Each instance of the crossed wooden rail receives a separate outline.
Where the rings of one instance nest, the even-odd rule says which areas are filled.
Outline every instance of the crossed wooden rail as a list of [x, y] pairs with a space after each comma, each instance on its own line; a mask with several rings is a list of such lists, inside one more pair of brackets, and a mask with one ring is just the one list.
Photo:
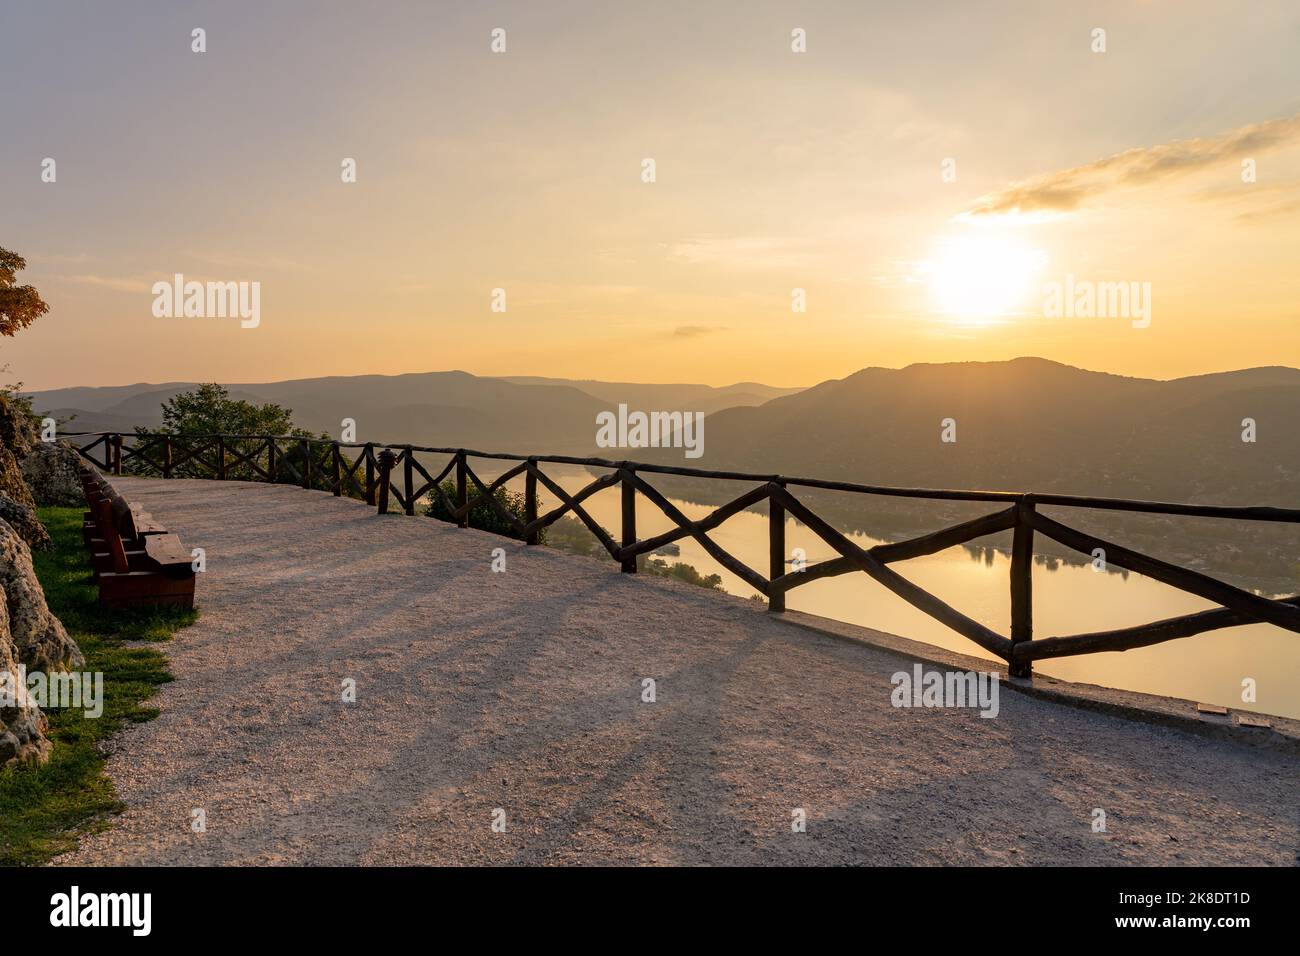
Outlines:
[[[467, 527], [470, 511], [485, 503], [529, 544], [537, 544], [540, 531], [572, 510], [626, 573], [636, 573], [636, 557], [691, 536], [721, 565], [767, 597], [771, 612], [784, 612], [788, 591], [822, 578], [861, 570], [904, 600], [1006, 661], [1012, 677], [1030, 677], [1034, 660], [1105, 651], [1121, 651], [1247, 623], [1264, 622], [1300, 632], [1300, 595], [1273, 600], [1074, 529], [1038, 512], [1039, 505], [1300, 524], [1300, 510], [1265, 507], [1228, 507], [1013, 492], [895, 488], [834, 481], [698, 469], [594, 458], [490, 453], [458, 448], [349, 443], [294, 436], [227, 435], [179, 436], [159, 434], [73, 433], [95, 438], [78, 450], [89, 461], [118, 475], [132, 461], [145, 473], [172, 477], [188, 462], [223, 480], [233, 467], [247, 466], [252, 476], [276, 483], [286, 471], [301, 486], [358, 496], [387, 513], [390, 495], [409, 516], [425, 495], [437, 496], [459, 527]], [[1107, 562], [1219, 604], [1218, 608], [1141, 625], [1100, 632], [1033, 639], [1031, 575], [1035, 532], [1090, 556], [1101, 549]], [[1006, 530], [1012, 530], [1010, 636], [1003, 636], [947, 604], [888, 566]], [[1002, 510], [911, 539], [861, 548], [790, 493], [790, 486], [882, 496], [1002, 503]], [[755, 482], [759, 485], [693, 522], [642, 477], [645, 473]], [[708, 533], [733, 515], [767, 500], [769, 515], [769, 567], [766, 575], [746, 565], [713, 541]], [[839, 555], [799, 570], [785, 570], [785, 517], [788, 512]], [[621, 538], [617, 542], [581, 505], [592, 495], [617, 484], [621, 489]], [[569, 464], [610, 471], [571, 495], [541, 470], [540, 463]], [[635, 503], [638, 491], [674, 523], [674, 529], [644, 540], [637, 537]], [[501, 504], [494, 492], [521, 474], [525, 476], [525, 518], [519, 519]], [[518, 462], [490, 483], [483, 482], [468, 463], [471, 458]], [[418, 460], [417, 452], [452, 456], [436, 476]], [[560, 501], [560, 506], [538, 516], [538, 482]], [[455, 500], [442, 489], [442, 481], [454, 472]], [[353, 460], [345, 450], [361, 450]], [[393, 483], [400, 464], [401, 483]]]

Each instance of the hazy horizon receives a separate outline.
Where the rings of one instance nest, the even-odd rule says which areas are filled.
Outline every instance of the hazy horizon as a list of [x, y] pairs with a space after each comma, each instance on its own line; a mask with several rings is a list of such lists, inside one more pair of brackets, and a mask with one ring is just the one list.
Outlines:
[[[828, 381], [840, 381], [862, 371], [875, 368], [890, 371], [901, 371], [914, 366], [972, 364], [994, 364], [1030, 360], [1053, 362], [1085, 372], [1164, 382], [1210, 375], [1229, 374], [1275, 368], [1300, 371], [1300, 367], [1279, 363], [1217, 369], [1166, 377], [1125, 374], [1102, 368], [1088, 368], [1039, 356], [1019, 355], [1004, 359], [976, 360], [955, 360], [951, 362], [913, 362], [898, 366], [878, 365], [865, 365], [816, 381], [797, 383], [762, 381], [754, 379], [718, 382], [629, 380], [588, 376], [566, 376], [525, 372], [494, 374], [476, 372], [462, 368], [433, 368], [396, 372], [360, 371], [251, 380], [215, 380], [221, 385], [277, 384], [295, 381], [341, 377], [379, 377], [392, 378], [401, 376], [464, 373], [478, 378], [509, 379], [532, 378], [579, 383], [584, 382], [615, 384], [674, 386], [702, 386], [721, 389], [753, 384], [771, 388], [805, 390]], [[158, 386], [213, 381], [208, 379], [146, 379], [112, 382], [81, 382], [34, 389], [24, 384], [23, 394], [57, 391], [69, 388], [118, 388], [143, 385]]]

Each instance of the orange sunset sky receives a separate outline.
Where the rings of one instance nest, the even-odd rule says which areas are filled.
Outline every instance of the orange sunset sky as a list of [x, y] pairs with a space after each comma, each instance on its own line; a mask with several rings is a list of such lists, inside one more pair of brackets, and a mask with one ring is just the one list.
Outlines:
[[[180, 4], [161, 13], [131, 3], [25, 5], [2, 15], [0, 53], [7, 77], [29, 77], [9, 104], [0, 149], [0, 245], [23, 255], [52, 312], [2, 347], [9, 377], [30, 389], [143, 381], [245, 381], [441, 369], [648, 381], [813, 383], [867, 366], [1040, 356], [1090, 368], [1159, 378], [1255, 365], [1300, 364], [1300, 5], [1156, 2], [1091, 4], [603, 3]], [[154, 318], [150, 286], [179, 272], [189, 279], [261, 282], [262, 318], [255, 330], [230, 320]], [[1044, 285], [1065, 279], [1151, 283], [1151, 326], [1138, 329], [1126, 318], [1044, 317]], [[192, 28], [206, 29], [207, 53], [191, 52]], [[492, 289], [506, 289], [508, 312], [490, 311]], [[357, 183], [341, 182], [341, 161], [356, 158]], [[807, 312], [791, 311], [793, 288], [806, 289]], [[495, 27], [506, 29], [506, 53], [489, 49]], [[807, 53], [791, 51], [793, 29], [806, 30]], [[41, 181], [44, 158], [57, 160], [56, 182]], [[656, 161], [656, 182], [641, 181], [644, 158]], [[1094, 52], [1094, 28], [1106, 30], [1106, 52]]]

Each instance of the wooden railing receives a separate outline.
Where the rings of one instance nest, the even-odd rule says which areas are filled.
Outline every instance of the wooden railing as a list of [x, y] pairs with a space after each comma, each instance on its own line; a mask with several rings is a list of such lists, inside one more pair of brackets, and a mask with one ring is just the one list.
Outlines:
[[[1229, 507], [1014, 492], [896, 488], [817, 479], [708, 470], [596, 458], [490, 453], [467, 449], [340, 442], [293, 436], [175, 436], [159, 434], [77, 433], [70, 437], [94, 438], [78, 450], [89, 461], [118, 475], [128, 469], [167, 478], [198, 471], [222, 480], [242, 465], [250, 478], [278, 482], [282, 475], [305, 487], [358, 496], [387, 513], [390, 497], [410, 516], [426, 494], [437, 497], [459, 527], [467, 527], [470, 511], [486, 503], [528, 544], [537, 544], [540, 531], [572, 511], [627, 573], [636, 573], [636, 558], [689, 535], [722, 566], [764, 595], [772, 612], [784, 612], [787, 592], [816, 580], [860, 570], [909, 603], [1007, 662], [1011, 677], [1030, 677], [1034, 660], [1105, 651], [1121, 651], [1242, 624], [1264, 622], [1300, 632], [1300, 595], [1273, 600], [1072, 528], [1038, 512], [1045, 506], [1300, 524], [1300, 510], [1265, 507]], [[1218, 604], [1218, 608], [1141, 625], [1100, 632], [1033, 639], [1032, 572], [1035, 533], [1092, 557], [1100, 549], [1107, 564], [1140, 574]], [[1010, 635], [1005, 637], [959, 611], [891, 569], [891, 565], [1006, 530], [1012, 530]], [[871, 495], [1000, 504], [999, 511], [917, 537], [862, 549], [790, 493], [792, 487]], [[642, 476], [657, 474], [757, 483], [755, 487], [698, 520], [690, 520]], [[769, 515], [769, 563], [765, 575], [737, 559], [707, 535], [731, 516], [767, 500]], [[785, 515], [802, 523], [839, 555], [801, 569], [785, 570]], [[617, 485], [621, 488], [621, 533], [618, 542], [581, 505], [595, 493]], [[541, 470], [542, 463], [573, 465], [608, 472], [572, 495]], [[638, 491], [669, 518], [675, 528], [647, 539], [637, 537], [635, 501]], [[525, 515], [522, 520], [498, 502], [495, 491], [522, 474], [525, 479]], [[469, 464], [470, 458], [518, 463], [489, 483], [482, 481]], [[418, 459], [420, 453], [451, 456], [445, 467], [434, 476]], [[538, 516], [538, 483], [559, 499], [560, 506]], [[454, 500], [440, 485], [454, 473]]]

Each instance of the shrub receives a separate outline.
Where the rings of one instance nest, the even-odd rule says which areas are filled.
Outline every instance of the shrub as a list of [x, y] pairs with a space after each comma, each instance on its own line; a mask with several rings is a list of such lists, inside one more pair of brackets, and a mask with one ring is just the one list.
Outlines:
[[[523, 540], [523, 535], [509, 523], [487, 501], [481, 501], [470, 510], [467, 523], [471, 527], [518, 540]], [[493, 497], [506, 511], [522, 522], [526, 519], [526, 504], [524, 494], [512, 492], [503, 487], [494, 490]], [[454, 519], [442, 496], [432, 494], [424, 514], [437, 519], [450, 522]], [[455, 502], [457, 498], [456, 484], [454, 480], [446, 480], [439, 486], [447, 501]], [[471, 500], [479, 494], [477, 487], [471, 485], [468, 495]], [[539, 543], [545, 543], [546, 529], [539, 532]]]
[[[606, 557], [606, 552], [597, 539], [579, 519], [567, 515], [562, 517], [551, 526], [552, 536], [547, 543], [556, 548], [570, 553], [595, 557]], [[724, 591], [721, 575], [717, 574], [702, 574], [692, 565], [682, 562], [667, 562], [657, 556], [638, 555], [637, 564], [638, 572], [674, 578], [698, 586], [717, 591]]]
[[655, 575], [675, 578], [684, 582], [720, 592], [724, 591], [721, 575], [717, 574], [702, 575], [693, 565], [681, 562], [668, 563], [660, 559], [652, 557], [646, 560], [643, 554], [638, 559], [638, 570], [643, 570]]
[[561, 517], [548, 528], [548, 536], [546, 543], [552, 547], [573, 554], [592, 557], [608, 557], [605, 549], [580, 519], [567, 515]]

